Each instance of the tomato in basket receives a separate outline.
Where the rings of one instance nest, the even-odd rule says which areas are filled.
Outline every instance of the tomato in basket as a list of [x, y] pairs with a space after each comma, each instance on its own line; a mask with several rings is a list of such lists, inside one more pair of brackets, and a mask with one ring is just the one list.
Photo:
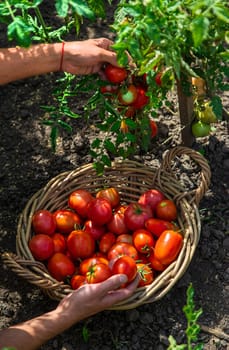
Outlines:
[[119, 193], [117, 189], [113, 187], [109, 187], [109, 188], [99, 190], [96, 194], [96, 198], [103, 198], [107, 199], [110, 203], [112, 208], [113, 208], [117, 207], [120, 203], [120, 197]]
[[146, 191], [139, 197], [138, 203], [150, 206], [153, 212], [154, 212], [156, 207], [158, 203], [164, 199], [166, 199], [165, 198], [164, 194], [160, 191], [156, 189], [150, 189]]
[[131, 230], [136, 230], [144, 227], [144, 224], [146, 220], [153, 216], [151, 208], [149, 206], [135, 202], [131, 202], [127, 207], [124, 213], [125, 223], [127, 227]]
[[150, 218], [145, 222], [145, 226], [147, 230], [157, 237], [159, 237], [162, 233], [163, 231], [171, 229], [172, 230], [178, 230], [178, 228], [175, 223], [169, 221], [156, 218]]
[[49, 235], [43, 234], [36, 234], [30, 239], [29, 243], [29, 247], [31, 252], [35, 259], [40, 261], [44, 261], [51, 257], [53, 255], [54, 251], [54, 244], [52, 239]]
[[67, 234], [76, 229], [79, 228], [79, 227], [81, 223], [81, 219], [79, 215], [78, 215], [74, 212], [70, 210], [60, 209], [55, 212], [54, 213], [53, 215], [56, 221], [56, 228], [57, 232], [64, 233], [62, 234]]
[[172, 200], [166, 199], [163, 200], [157, 204], [155, 211], [156, 212], [156, 216], [160, 219], [166, 220], [168, 221], [172, 221], [176, 220], [177, 216], [177, 209], [175, 204]]
[[89, 203], [87, 208], [87, 212], [88, 218], [94, 222], [94, 224], [99, 225], [103, 225], [109, 222], [109, 221], [112, 217], [112, 208], [110, 203], [107, 199], [103, 198], [93, 198]]
[[155, 246], [155, 240], [150, 232], [143, 228], [141, 229], [139, 229], [133, 232], [133, 243], [138, 252], [142, 253], [143, 254], [148, 254], [152, 251], [154, 246]]
[[130, 283], [136, 277], [137, 273], [137, 268], [136, 261], [132, 258], [129, 256], [122, 256], [115, 260], [111, 270], [112, 272], [112, 274], [124, 274], [126, 275], [128, 279], [128, 283]]
[[103, 281], [110, 277], [111, 277], [112, 273], [110, 267], [106, 264], [100, 263], [96, 263], [96, 264], [92, 266], [86, 274], [86, 279], [87, 283], [91, 284], [92, 283], [98, 283]]
[[39, 210], [34, 213], [32, 219], [32, 225], [33, 229], [36, 234], [44, 234], [51, 235], [55, 232], [56, 228], [56, 223], [52, 213], [47, 210], [41, 209], [43, 210]]
[[48, 261], [47, 267], [50, 274], [53, 277], [58, 281], [63, 281], [68, 277], [72, 276], [74, 273], [76, 268], [74, 264], [65, 254], [61, 253], [55, 253]]
[[76, 211], [80, 216], [84, 218], [87, 217], [87, 207], [89, 202], [94, 198], [90, 192], [86, 190], [82, 189], [77, 189], [70, 194], [68, 200], [68, 206]]
[[140, 276], [140, 280], [139, 281], [138, 287], [140, 287], [148, 285], [152, 283], [154, 279], [154, 275], [152, 270], [150, 266], [148, 264], [142, 263], [137, 263], [137, 270]]
[[154, 253], [155, 257], [160, 263], [164, 265], [168, 265], [175, 260], [179, 253], [181, 249], [183, 241], [183, 236], [179, 233], [175, 231], [171, 230], [165, 230], [160, 236], [157, 240], [154, 249]]
[[83, 258], [87, 258], [91, 256], [92, 256], [95, 251], [95, 241], [91, 235], [89, 233], [82, 230], [75, 230], [71, 232], [67, 238], [67, 247], [69, 252], [73, 259]]

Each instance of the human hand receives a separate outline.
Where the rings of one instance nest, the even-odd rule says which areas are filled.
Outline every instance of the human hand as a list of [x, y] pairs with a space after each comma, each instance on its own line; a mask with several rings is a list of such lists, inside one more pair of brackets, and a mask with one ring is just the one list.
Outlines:
[[124, 288], [119, 288], [127, 281], [127, 277], [124, 275], [113, 275], [108, 279], [103, 282], [95, 284], [87, 284], [83, 285], [78, 289], [65, 297], [58, 305], [57, 310], [60, 316], [61, 317], [65, 316], [67, 321], [73, 324], [79, 321], [97, 313], [104, 310], [125, 299], [129, 297], [133, 294], [137, 287], [139, 282], [139, 276], [136, 277], [135, 280]]
[[106, 38], [98, 38], [96, 39], [91, 39], [83, 41], [70, 42], [66, 42], [64, 46], [64, 53], [62, 66], [62, 70], [69, 73], [79, 75], [84, 75], [97, 73], [101, 72], [102, 67], [104, 63], [110, 63], [113, 65], [118, 66], [116, 53], [111, 50], [112, 41]]

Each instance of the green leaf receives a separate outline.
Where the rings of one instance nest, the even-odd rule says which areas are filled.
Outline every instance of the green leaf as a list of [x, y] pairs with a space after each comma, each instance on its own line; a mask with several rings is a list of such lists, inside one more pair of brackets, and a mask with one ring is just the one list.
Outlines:
[[58, 127], [53, 127], [51, 130], [50, 137], [52, 150], [55, 152], [56, 151], [56, 147], [58, 134]]
[[111, 166], [111, 162], [110, 158], [106, 155], [104, 155], [106, 154], [102, 155], [101, 160], [105, 165], [110, 166]]
[[7, 32], [9, 40], [16, 40], [19, 46], [28, 47], [31, 45], [31, 34], [33, 31], [33, 27], [29, 25], [28, 24], [25, 19], [19, 16], [18, 16], [16, 17], [15, 17], [14, 21], [9, 24], [8, 27], [8, 32]]
[[201, 45], [203, 41], [207, 38], [208, 34], [209, 27], [210, 23], [208, 18], [206, 16], [200, 15], [198, 17], [194, 18], [190, 25], [190, 29], [192, 33], [192, 37], [194, 42], [194, 46], [197, 47]]
[[85, 17], [91, 20], [93, 20], [95, 19], [95, 15], [94, 13], [89, 7], [86, 2], [87, 1], [79, 0], [70, 0], [70, 3], [75, 12], [80, 16]]
[[104, 141], [104, 146], [107, 150], [113, 154], [116, 154], [116, 148], [114, 144], [111, 140], [107, 139]]
[[66, 130], [66, 131], [71, 132], [72, 132], [72, 127], [67, 123], [59, 119], [57, 122], [59, 126]]
[[224, 7], [220, 4], [213, 6], [213, 11], [217, 18], [226, 23], [229, 24], [229, 12], [228, 8]]
[[70, 1], [68, 0], [56, 0], [55, 3], [56, 10], [59, 16], [64, 17], [66, 17], [68, 12]]

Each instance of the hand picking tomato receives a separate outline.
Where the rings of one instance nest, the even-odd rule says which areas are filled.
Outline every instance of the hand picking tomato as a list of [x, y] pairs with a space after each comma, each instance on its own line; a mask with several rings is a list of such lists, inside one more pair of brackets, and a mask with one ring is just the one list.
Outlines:
[[80, 275], [73, 275], [70, 281], [71, 286], [73, 290], [76, 290], [77, 289], [82, 285], [86, 283], [86, 276]]
[[74, 259], [83, 258], [87, 258], [91, 256], [94, 253], [95, 249], [95, 241], [92, 236], [88, 233], [82, 230], [75, 230], [71, 232], [67, 238], [67, 247], [71, 255]]
[[113, 275], [116, 274], [124, 274], [126, 275], [128, 279], [127, 283], [129, 283], [132, 281], [133, 281], [137, 274], [137, 268], [136, 261], [132, 258], [129, 256], [122, 256], [115, 260], [115, 261], [111, 269]]
[[131, 230], [136, 230], [140, 228], [144, 228], [145, 222], [145, 221], [151, 217], [152, 217], [152, 211], [150, 207], [146, 205], [136, 202], [131, 202], [127, 207], [124, 213], [124, 217], [126, 226]]
[[116, 241], [116, 237], [114, 233], [110, 232], [106, 232], [101, 238], [99, 244], [99, 251], [105, 254], [108, 253], [108, 252], [113, 245]]
[[172, 221], [176, 220], [177, 216], [177, 209], [175, 204], [172, 200], [166, 199], [163, 200], [157, 204], [155, 211], [156, 215], [159, 219], [170, 221]]
[[74, 264], [65, 254], [61, 253], [55, 253], [48, 261], [47, 267], [52, 277], [53, 277], [58, 281], [63, 281], [68, 277], [72, 276], [74, 274], [75, 270], [76, 269]]
[[106, 264], [100, 263], [96, 263], [98, 264], [93, 265], [86, 274], [86, 279], [87, 283], [91, 284], [94, 283], [99, 283], [111, 277], [112, 273], [110, 267]]
[[65, 253], [65, 252], [67, 248], [66, 239], [62, 234], [58, 233], [54, 233], [51, 238], [52, 238], [54, 245], [54, 253], [58, 252]]
[[53, 241], [51, 237], [45, 234], [36, 234], [36, 235], [32, 237], [29, 241], [29, 247], [32, 254], [36, 260], [42, 261], [46, 260], [52, 256], [54, 252], [54, 245]]
[[107, 199], [103, 198], [95, 198], [89, 202], [87, 209], [87, 212], [88, 218], [94, 222], [94, 224], [99, 225], [103, 225], [109, 222], [112, 217], [112, 208], [110, 203]]
[[125, 68], [113, 66], [112, 64], [107, 64], [104, 72], [107, 79], [112, 83], [120, 83], [124, 81], [127, 77], [128, 74], [126, 69]]
[[159, 237], [162, 233], [163, 231], [168, 230], [176, 230], [177, 226], [173, 223], [169, 221], [164, 220], [155, 218], [150, 218], [145, 222], [145, 226], [147, 230], [157, 237]]
[[138, 286], [139, 287], [145, 286], [150, 284], [152, 283], [154, 279], [153, 272], [149, 265], [142, 263], [137, 263], [137, 270], [140, 276], [140, 280]]
[[137, 89], [134, 85], [131, 85], [123, 87], [119, 90], [118, 96], [118, 99], [121, 104], [126, 106], [134, 103], [137, 97], [138, 93]]
[[156, 259], [160, 261], [163, 265], [167, 265], [174, 261], [178, 255], [181, 249], [183, 241], [183, 238], [181, 234], [175, 231], [171, 230], [165, 230], [160, 236], [157, 240], [154, 249], [154, 254]]
[[106, 229], [104, 225], [95, 225], [93, 221], [91, 220], [86, 220], [84, 224], [84, 231], [85, 231], [91, 234], [92, 237], [96, 240], [100, 239], [101, 238], [104, 233], [105, 235]]
[[94, 198], [90, 192], [86, 190], [82, 189], [77, 189], [69, 195], [68, 202], [68, 204], [69, 208], [74, 209], [81, 217], [86, 218], [87, 216], [87, 207], [89, 202]]
[[155, 241], [151, 233], [145, 229], [139, 229], [133, 232], [133, 243], [138, 252], [142, 253], [143, 254], [149, 254], [152, 250], [155, 245]]
[[119, 193], [117, 189], [113, 187], [109, 187], [109, 188], [99, 190], [96, 194], [96, 198], [103, 198], [107, 199], [110, 203], [112, 208], [113, 208], [117, 207], [120, 203], [120, 197]]
[[116, 259], [121, 256], [126, 255], [130, 256], [131, 257], [135, 260], [139, 259], [138, 258], [138, 252], [135, 247], [131, 244], [123, 242], [117, 242], [111, 247], [107, 254], [107, 256], [108, 260], [112, 260]]
[[138, 94], [137, 92], [137, 96], [135, 100], [131, 105], [136, 109], [141, 109], [146, 106], [149, 102], [149, 96], [146, 95], [146, 90], [141, 87], [136, 87]]
[[55, 219], [56, 223], [56, 230], [61, 233], [66, 234], [67, 234], [76, 229], [80, 226], [81, 222], [81, 219], [79, 215], [78, 215], [74, 212], [70, 210], [64, 209], [60, 209], [60, 210], [55, 211], [53, 215]]
[[165, 197], [163, 193], [159, 190], [155, 189], [150, 189], [146, 191], [139, 197], [138, 203], [145, 205], [149, 205], [154, 213], [156, 207], [158, 203], [164, 199], [165, 199]]
[[55, 232], [56, 228], [56, 223], [52, 213], [47, 210], [39, 210], [35, 212], [32, 218], [32, 225], [33, 229], [36, 234], [44, 234], [51, 235]]

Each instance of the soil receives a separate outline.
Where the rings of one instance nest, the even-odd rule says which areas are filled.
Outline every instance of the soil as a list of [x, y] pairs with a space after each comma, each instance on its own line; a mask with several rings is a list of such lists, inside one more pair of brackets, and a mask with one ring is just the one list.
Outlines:
[[[182, 279], [159, 301], [126, 311], [104, 311], [74, 326], [70, 329], [42, 346], [43, 350], [55, 349], [68, 350], [78, 349], [163, 350], [167, 349], [169, 334], [173, 335], [178, 343], [184, 343], [186, 323], [182, 308], [185, 303], [187, 287], [191, 281], [194, 287], [196, 308], [203, 308], [203, 313], [199, 320], [202, 328], [199, 338], [204, 344], [205, 350], [229, 350], [228, 334], [229, 330], [229, 304], [229, 269], [228, 265], [229, 251], [229, 209], [228, 205], [229, 195], [228, 181], [229, 177], [229, 152], [228, 121], [224, 120], [216, 124], [216, 129], [210, 136], [196, 140], [191, 147], [203, 153], [209, 163], [212, 172], [211, 185], [201, 202], [199, 208], [202, 226], [200, 240], [193, 259]], [[59, 137], [57, 150], [55, 154], [51, 152], [48, 129], [40, 124], [45, 114], [39, 106], [49, 104], [57, 74], [48, 74], [1, 86], [0, 91], [0, 117], [1, 121], [0, 136], [0, 162], [1, 166], [0, 179], [0, 202], [1, 206], [0, 219], [0, 239], [1, 253], [6, 251], [15, 252], [15, 241], [18, 218], [30, 197], [53, 177], [64, 171], [73, 169], [92, 160], [89, 154], [89, 144], [96, 134], [93, 129], [85, 126], [83, 120], [78, 120], [72, 123], [74, 131], [71, 135], [64, 133]], [[50, 299], [38, 288], [20, 278], [6, 266], [2, 264], [0, 283], [0, 309], [1, 315], [0, 324], [1, 328], [26, 320], [54, 308], [57, 303]], [[135, 156], [137, 160], [149, 165], [156, 160], [160, 162], [165, 151], [181, 143], [180, 134], [180, 123], [177, 106], [176, 95], [173, 95], [173, 110], [161, 110], [158, 117], [159, 135], [152, 143], [152, 147], [147, 154]], [[85, 22], [80, 35], [80, 39], [103, 36], [113, 38], [108, 26], [112, 21], [113, 11], [111, 6], [107, 11], [108, 16], [106, 20], [89, 23]], [[196, 175], [188, 168], [184, 180], [188, 189], [196, 184]], [[2, 46], [9, 46], [3, 27], [0, 32]], [[222, 96], [224, 107], [227, 111], [229, 105], [228, 94]], [[78, 112], [83, 101], [74, 101]], [[46, 17], [50, 18], [47, 10]]]

